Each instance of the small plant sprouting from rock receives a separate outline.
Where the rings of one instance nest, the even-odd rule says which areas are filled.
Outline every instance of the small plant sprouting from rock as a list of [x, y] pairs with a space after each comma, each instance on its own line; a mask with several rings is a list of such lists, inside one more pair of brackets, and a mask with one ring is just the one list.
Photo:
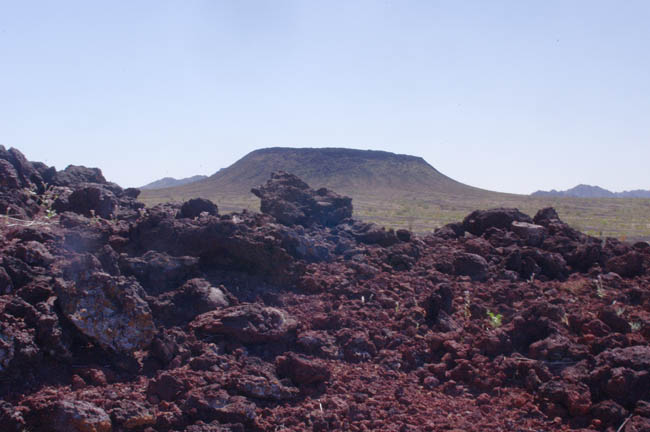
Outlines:
[[463, 308], [465, 319], [469, 320], [471, 316], [471, 298], [469, 292], [470, 291], [464, 291], [464, 303]]
[[637, 332], [641, 330], [642, 326], [641, 322], [636, 321], [634, 322], [630, 322], [630, 327], [633, 332]]
[[45, 191], [40, 198], [40, 206], [44, 209], [46, 218], [50, 219], [56, 216], [56, 212], [53, 208], [54, 202], [57, 200], [58, 196], [54, 190], [54, 186], [50, 185], [46, 187]]
[[605, 296], [605, 292], [604, 285], [602, 279], [603, 278], [599, 275], [594, 281], [594, 282], [596, 286], [596, 293], [599, 298], [603, 298]]
[[564, 325], [568, 327], [570, 326], [570, 324], [568, 316], [566, 313], [564, 313], [561, 320]]
[[496, 314], [490, 311], [487, 311], [488, 321], [492, 328], [499, 328], [502, 324], [502, 318], [503, 318], [501, 314]]
[[527, 282], [532, 285], [534, 283], [535, 279], [535, 272], [533, 272]]

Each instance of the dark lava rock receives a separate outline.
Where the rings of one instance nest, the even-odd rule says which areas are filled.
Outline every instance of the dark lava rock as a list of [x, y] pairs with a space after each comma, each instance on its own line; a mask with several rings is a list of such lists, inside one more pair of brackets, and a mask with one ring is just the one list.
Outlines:
[[211, 201], [207, 199], [199, 198], [195, 198], [188, 201], [184, 202], [177, 217], [182, 218], [193, 218], [198, 217], [204, 212], [210, 215], [214, 216], [218, 216], [218, 207]]
[[484, 258], [479, 255], [466, 253], [459, 253], [454, 257], [453, 266], [455, 275], [471, 276], [472, 280], [481, 281], [488, 279], [489, 269], [489, 264]]
[[292, 353], [288, 353], [287, 355], [276, 358], [276, 366], [279, 376], [288, 377], [297, 385], [309, 385], [327, 381], [331, 375], [330, 371], [323, 361], [315, 359], [310, 359], [302, 355]]
[[251, 424], [256, 418], [256, 406], [246, 398], [241, 396], [231, 396], [220, 385], [216, 384], [190, 390], [187, 394], [187, 398], [183, 406], [183, 411], [189, 413], [194, 420], [211, 421], [217, 420], [223, 423], [236, 423]]
[[83, 272], [75, 275], [75, 279], [69, 283], [61, 284], [57, 291], [58, 298], [66, 318], [82, 333], [103, 347], [118, 352], [129, 353], [139, 349], [146, 348], [151, 342], [156, 331], [151, 311], [147, 303], [143, 300], [144, 291], [134, 278], [118, 277], [111, 276], [105, 273], [97, 272], [88, 275]]
[[539, 210], [533, 219], [534, 223], [539, 225], [546, 226], [551, 222], [560, 220], [559, 216], [554, 208], [550, 207]]
[[145, 289], [149, 295], [157, 295], [178, 288], [183, 282], [199, 273], [199, 259], [195, 257], [185, 256], [172, 256], [165, 253], [153, 251], [149, 251], [139, 257], [130, 258], [126, 256], [121, 256], [119, 260], [119, 266], [122, 274], [135, 276]]
[[394, 230], [390, 229], [388, 230], [373, 223], [364, 223], [358, 222], [349, 227], [349, 231], [357, 241], [367, 244], [376, 244], [385, 247], [391, 246], [399, 242], [399, 240]]
[[288, 386], [274, 377], [254, 375], [235, 376], [228, 382], [227, 387], [233, 392], [250, 398], [269, 401], [280, 401], [291, 400], [298, 396], [299, 392], [297, 388]]
[[56, 173], [49, 183], [59, 186], [71, 187], [83, 183], [89, 183], [106, 184], [107, 182], [99, 168], [89, 168], [82, 166], [70, 165], [63, 170]]
[[617, 256], [610, 259], [606, 262], [606, 268], [608, 271], [616, 273], [623, 277], [633, 277], [643, 273], [643, 256], [637, 252], [632, 251], [621, 256]]
[[[40, 174], [19, 150], [11, 148], [7, 151], [4, 146], [0, 145], [0, 158], [10, 163], [13, 168], [13, 171], [9, 170], [7, 165], [5, 165], [5, 172], [11, 176], [15, 172], [20, 187], [28, 188], [31, 186], [37, 186], [40, 192], [44, 191], [43, 180]], [[8, 181], [13, 184], [13, 179]]]
[[25, 421], [21, 412], [8, 402], [4, 401], [0, 401], [0, 423], [7, 432], [20, 432], [25, 431]]
[[620, 405], [613, 401], [609, 400], [605, 400], [592, 406], [591, 412], [594, 417], [600, 419], [605, 425], [612, 426], [619, 426], [628, 415], [628, 411]]
[[513, 222], [522, 222], [533, 223], [532, 219], [517, 209], [509, 208], [499, 208], [495, 209], [474, 211], [463, 220], [463, 226], [464, 230], [478, 236], [482, 235], [487, 229], [491, 228], [510, 229]]
[[229, 302], [224, 292], [223, 287], [214, 287], [207, 281], [203, 279], [197, 278], [190, 280], [177, 290], [163, 294], [152, 304], [152, 308], [156, 316], [160, 319], [175, 323], [187, 322], [193, 319], [198, 315], [217, 309], [229, 306]]
[[65, 204], [58, 206], [56, 211], [63, 211], [67, 210], [89, 217], [97, 216], [108, 219], [115, 215], [118, 205], [118, 200], [112, 191], [100, 186], [88, 186], [75, 190], [68, 198], [67, 208], [64, 209]]
[[131, 430], [153, 425], [155, 424], [155, 416], [154, 411], [148, 408], [142, 403], [135, 401], [119, 400], [108, 412], [115, 426], [120, 426], [128, 430]]
[[434, 324], [438, 322], [441, 311], [448, 314], [452, 314], [452, 308], [453, 292], [451, 286], [447, 282], [439, 285], [436, 289], [426, 300], [424, 306], [426, 313], [426, 317], [427, 321]]
[[11, 163], [4, 159], [0, 159], [0, 186], [2, 187], [14, 189], [21, 187], [21, 182], [15, 169]]
[[110, 432], [112, 429], [112, 423], [110, 418], [104, 410], [88, 402], [77, 400], [63, 400], [57, 404], [49, 423], [55, 432]]
[[281, 341], [288, 338], [296, 329], [298, 323], [285, 312], [280, 309], [271, 307], [265, 307], [255, 304], [247, 304], [213, 311], [198, 316], [190, 325], [194, 330], [203, 334], [220, 334], [232, 337], [244, 343], [265, 343]]
[[545, 230], [543, 226], [524, 222], [513, 221], [511, 225], [511, 230], [519, 236], [523, 240], [526, 245], [533, 246], [539, 246], [543, 243], [545, 235]]
[[261, 198], [261, 211], [274, 217], [281, 223], [287, 225], [298, 225], [309, 226], [315, 223], [326, 226], [333, 226], [352, 216], [352, 207], [351, 198], [342, 196], [324, 188], [313, 190], [304, 182], [294, 175], [281, 171], [272, 174], [271, 178], [265, 185], [252, 189], [252, 193]]

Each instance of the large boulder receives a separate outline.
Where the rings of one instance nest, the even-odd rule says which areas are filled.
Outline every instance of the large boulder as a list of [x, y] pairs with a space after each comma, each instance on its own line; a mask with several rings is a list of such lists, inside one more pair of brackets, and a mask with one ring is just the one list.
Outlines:
[[302, 355], [290, 352], [285, 355], [279, 356], [276, 360], [276, 369], [279, 376], [288, 377], [297, 385], [310, 385], [329, 380], [332, 372], [322, 360], [312, 359]]
[[139, 257], [129, 257], [125, 255], [121, 256], [119, 262], [120, 269], [123, 274], [135, 276], [149, 295], [157, 295], [178, 288], [183, 282], [199, 273], [199, 258], [188, 256], [174, 256], [164, 253], [151, 250]]
[[296, 331], [298, 322], [284, 311], [277, 308], [261, 306], [257, 304], [247, 304], [238, 306], [216, 310], [198, 316], [189, 326], [201, 334], [219, 334], [231, 337], [243, 343], [265, 343], [283, 341]]
[[524, 222], [513, 221], [511, 226], [511, 230], [520, 237], [525, 244], [532, 246], [539, 246], [543, 243], [545, 235], [545, 230], [543, 226]]
[[534, 223], [540, 225], [544, 226], [548, 226], [552, 222], [556, 222], [560, 221], [559, 216], [555, 209], [551, 207], [546, 208], [542, 209], [537, 212], [533, 219]]
[[11, 189], [16, 189], [21, 187], [21, 183], [18, 174], [13, 166], [9, 161], [0, 158], [0, 186]]
[[82, 166], [69, 165], [65, 170], [56, 172], [51, 180], [51, 183], [58, 186], [62, 186], [73, 187], [82, 183], [91, 183], [106, 184], [107, 182], [99, 168], [90, 168]]
[[68, 206], [67, 210], [89, 217], [96, 216], [108, 219], [115, 215], [118, 205], [118, 200], [113, 192], [103, 187], [95, 185], [90, 185], [77, 189], [68, 197]]
[[279, 171], [272, 174], [270, 180], [265, 184], [250, 191], [261, 199], [261, 211], [274, 217], [281, 223], [285, 225], [298, 225], [309, 226], [315, 223], [326, 226], [333, 226], [352, 216], [352, 207], [351, 198], [339, 195], [325, 188], [314, 190], [296, 176], [283, 171]]
[[112, 429], [112, 423], [110, 418], [104, 410], [88, 402], [76, 400], [63, 400], [57, 404], [50, 422], [53, 431], [60, 432], [110, 432]]
[[377, 244], [384, 247], [389, 247], [399, 242], [397, 235], [393, 229], [386, 230], [385, 228], [373, 223], [364, 223], [356, 220], [352, 225], [346, 227], [351, 235], [359, 242], [367, 244]]
[[623, 255], [610, 258], [606, 263], [606, 268], [608, 271], [616, 273], [623, 277], [633, 277], [643, 273], [643, 256], [634, 250]]
[[12, 165], [15, 171], [21, 187], [25, 187], [38, 186], [40, 191], [43, 192], [43, 179], [39, 173], [20, 151], [14, 148], [11, 148], [7, 151], [4, 146], [0, 146], [0, 159], [6, 160], [8, 162]]
[[533, 220], [527, 215], [514, 208], [497, 208], [486, 210], [477, 210], [468, 215], [463, 221], [463, 226], [464, 230], [478, 236], [482, 235], [488, 228], [510, 229], [513, 222], [522, 222], [533, 223]]
[[246, 398], [242, 396], [232, 396], [218, 384], [213, 384], [188, 391], [186, 399], [182, 407], [184, 413], [188, 413], [192, 419], [199, 419], [207, 421], [217, 420], [223, 423], [233, 422], [247, 424], [252, 423], [256, 417], [256, 406]]
[[489, 270], [489, 264], [484, 258], [479, 255], [467, 253], [459, 253], [455, 255], [453, 263], [454, 273], [458, 275], [470, 276], [472, 280], [479, 281], [483, 281], [488, 278]]
[[190, 280], [177, 290], [163, 294], [157, 300], [152, 306], [156, 316], [168, 322], [175, 323], [187, 322], [193, 319], [198, 315], [217, 309], [229, 306], [229, 301], [224, 292], [225, 288], [212, 286], [206, 279], [196, 278]]
[[211, 201], [207, 199], [201, 198], [195, 198], [188, 201], [184, 202], [177, 217], [180, 218], [194, 218], [200, 216], [204, 212], [210, 215], [214, 216], [218, 215], [218, 207]]
[[[85, 267], [79, 262], [75, 262], [65, 270], [72, 279], [57, 286], [57, 294], [61, 308], [68, 320], [83, 334], [102, 347], [116, 352], [127, 353], [146, 348], [151, 343], [156, 331], [151, 311], [148, 305], [143, 299], [145, 292], [134, 278], [116, 277], [102, 272], [90, 270], [80, 270]], [[90, 264], [98, 266], [91, 258]]]

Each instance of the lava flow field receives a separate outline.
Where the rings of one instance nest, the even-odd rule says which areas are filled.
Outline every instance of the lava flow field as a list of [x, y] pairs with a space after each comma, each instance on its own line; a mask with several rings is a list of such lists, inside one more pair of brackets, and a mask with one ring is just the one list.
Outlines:
[[425, 236], [390, 230], [352, 219], [352, 200], [325, 189], [314, 190], [292, 174], [280, 172], [252, 192], [261, 199], [261, 213], [245, 212], [219, 215], [217, 204], [201, 199], [146, 208], [137, 199], [139, 192], [106, 181], [100, 170], [74, 166], [58, 171], [41, 163], [27, 161], [18, 150], [0, 148], [0, 386], [0, 430], [13, 432], [208, 431], [650, 431], [650, 244], [591, 238], [563, 223], [552, 208], [541, 209], [533, 218], [514, 209], [481, 210]]

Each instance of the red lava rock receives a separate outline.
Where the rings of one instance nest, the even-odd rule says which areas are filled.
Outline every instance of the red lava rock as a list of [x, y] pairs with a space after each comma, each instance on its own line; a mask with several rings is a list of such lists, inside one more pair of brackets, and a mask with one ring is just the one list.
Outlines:
[[104, 273], [98, 272], [87, 277], [82, 275], [72, 284], [60, 285], [57, 293], [60, 303], [65, 315], [83, 334], [97, 342], [100, 346], [119, 352], [132, 352], [138, 349], [146, 348], [150, 343], [155, 332], [155, 326], [149, 305], [143, 300], [144, 292], [137, 282], [123, 277], [114, 277]]
[[331, 373], [328, 367], [321, 361], [308, 358], [294, 353], [290, 353], [285, 356], [281, 356], [276, 359], [276, 366], [279, 376], [289, 376], [292, 381], [298, 385], [308, 385], [327, 381], [330, 377]]
[[153, 410], [149, 409], [141, 402], [121, 400], [117, 402], [109, 412], [113, 424], [119, 425], [128, 430], [138, 429], [147, 426], [155, 424], [155, 415]]
[[190, 325], [196, 331], [206, 334], [219, 334], [229, 336], [245, 343], [255, 343], [276, 342], [286, 338], [297, 328], [297, 322], [281, 309], [250, 304], [226, 308], [206, 313], [197, 317]]
[[57, 404], [50, 422], [49, 423], [53, 431], [68, 432], [108, 432], [112, 430], [112, 423], [110, 418], [104, 410], [88, 402], [76, 400], [75, 401], [65, 400]]
[[86, 385], [85, 381], [78, 375], [73, 375], [72, 380], [72, 389], [74, 390], [78, 390], [84, 388]]
[[643, 258], [638, 252], [630, 252], [625, 255], [614, 257], [606, 262], [606, 267], [608, 271], [613, 272], [623, 277], [632, 277], [641, 274], [643, 271]]
[[171, 373], [166, 372], [161, 374], [156, 378], [150, 381], [147, 390], [147, 394], [157, 396], [160, 400], [167, 401], [172, 401], [184, 391], [186, 390], [184, 382], [180, 379]]
[[471, 276], [472, 280], [483, 281], [487, 279], [489, 269], [487, 261], [482, 257], [476, 254], [460, 253], [455, 256], [453, 263], [454, 273], [457, 275]]
[[[72, 167], [60, 172], [0, 147], [0, 211], [39, 222], [20, 227], [0, 227], [0, 429], [9, 431], [94, 430], [174, 431], [453, 430], [615, 430], [627, 419], [624, 431], [648, 431], [650, 390], [650, 312], [650, 248], [592, 238], [563, 223], [553, 209], [542, 209], [533, 220], [515, 209], [481, 210], [425, 236], [352, 220], [350, 201], [327, 190], [313, 191], [292, 175], [279, 174], [260, 190], [268, 215], [246, 212], [221, 215], [205, 203], [167, 204], [146, 208], [135, 200], [139, 193], [107, 182], [96, 168]], [[47, 219], [41, 206], [45, 181], [56, 189], [58, 216]]]
[[183, 411], [189, 414], [192, 418], [207, 421], [217, 420], [223, 423], [238, 423], [249, 424], [256, 419], [255, 405], [244, 397], [238, 396], [231, 396], [217, 385], [213, 385], [192, 390], [188, 393], [186, 401], [183, 406]]

